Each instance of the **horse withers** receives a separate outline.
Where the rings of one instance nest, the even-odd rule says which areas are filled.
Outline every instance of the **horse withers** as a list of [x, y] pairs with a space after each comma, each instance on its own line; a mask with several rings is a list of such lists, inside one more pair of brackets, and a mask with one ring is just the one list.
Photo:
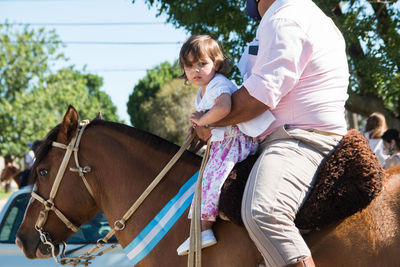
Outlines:
[[[79, 161], [81, 166], [90, 166], [90, 171], [85, 176], [92, 195], [78, 173], [70, 171], [76, 169], [76, 163], [72, 156], [66, 163], [66, 171], [60, 182], [53, 202], [47, 205], [54, 205], [74, 225], [78, 226], [89, 220], [101, 209], [111, 225], [119, 220], [178, 150], [177, 146], [151, 134], [124, 125], [94, 119], [86, 128], [79, 143]], [[400, 167], [389, 170], [384, 189], [371, 203], [367, 208], [339, 222], [305, 236], [317, 266], [400, 266], [400, 260], [397, 256], [400, 246], [400, 237], [398, 229], [400, 212]], [[183, 184], [199, 169], [201, 158], [190, 152], [185, 152], [181, 158], [128, 221], [124, 229], [115, 234], [122, 247], [126, 247], [176, 193]], [[262, 261], [262, 257], [250, 239], [245, 229], [228, 222], [218, 220], [214, 228], [218, 243], [214, 246], [203, 250], [202, 265], [208, 267], [221, 266], [256, 266]], [[53, 185], [66, 151], [52, 145], [53, 141], [66, 145], [73, 139], [79, 127], [79, 118], [76, 110], [70, 106], [61, 123], [50, 132], [39, 152], [31, 174], [36, 180], [36, 193], [46, 200], [50, 197]], [[134, 266], [186, 266], [187, 258], [176, 255], [176, 249], [187, 236], [189, 232], [189, 222], [186, 211], [166, 235], [145, 258]], [[40, 201], [32, 200], [27, 209], [24, 220], [17, 234], [17, 243], [28, 258], [50, 257], [47, 246], [40, 241], [39, 233], [35, 228], [39, 215], [45, 208]], [[54, 212], [50, 210], [42, 227], [54, 244], [59, 244], [69, 236], [72, 232]]]

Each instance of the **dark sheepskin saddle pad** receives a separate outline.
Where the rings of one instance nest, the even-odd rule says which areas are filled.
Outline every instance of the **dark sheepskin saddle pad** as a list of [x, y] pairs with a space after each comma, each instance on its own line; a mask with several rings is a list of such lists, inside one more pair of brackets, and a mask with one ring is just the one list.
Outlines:
[[[296, 226], [301, 229], [314, 229], [322, 227], [345, 218], [365, 208], [376, 196], [382, 189], [385, 174], [378, 159], [369, 147], [367, 139], [359, 132], [355, 130], [350, 130], [339, 143], [335, 150], [321, 163], [317, 176], [316, 183], [309, 196], [297, 214], [295, 220]], [[243, 226], [241, 215], [241, 203], [244, 190], [247, 179], [253, 165], [257, 159], [258, 155], [254, 155], [237, 164], [228, 177], [222, 188], [219, 205], [219, 211], [235, 224]]]

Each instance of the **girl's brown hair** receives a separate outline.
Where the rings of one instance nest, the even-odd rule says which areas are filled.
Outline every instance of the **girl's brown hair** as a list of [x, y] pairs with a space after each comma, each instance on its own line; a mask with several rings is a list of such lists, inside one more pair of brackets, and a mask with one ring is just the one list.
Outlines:
[[382, 137], [383, 133], [387, 130], [387, 126], [385, 116], [381, 113], [377, 112], [373, 112], [369, 117], [366, 124], [365, 131], [366, 132], [367, 132], [371, 131], [370, 138], [374, 139], [378, 139]]
[[[207, 56], [213, 61], [216, 67], [216, 72], [226, 75], [230, 73], [231, 67], [230, 62], [223, 52], [221, 47], [217, 41], [208, 35], [196, 35], [189, 38], [183, 45], [180, 51], [179, 59], [179, 63], [182, 69], [186, 66], [192, 66], [194, 63], [199, 61]], [[180, 77], [187, 80], [185, 73]], [[190, 54], [192, 61], [187, 60]]]

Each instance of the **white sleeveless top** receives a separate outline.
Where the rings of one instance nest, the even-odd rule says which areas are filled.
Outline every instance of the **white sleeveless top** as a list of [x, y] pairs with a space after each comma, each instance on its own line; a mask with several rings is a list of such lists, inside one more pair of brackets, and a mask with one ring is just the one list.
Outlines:
[[[202, 112], [209, 110], [214, 106], [215, 100], [222, 94], [227, 92], [230, 96], [238, 89], [235, 84], [228, 79], [223, 75], [217, 73], [208, 85], [204, 94], [202, 98], [201, 96], [202, 88], [199, 89], [197, 96], [195, 100], [195, 106], [197, 111]], [[241, 132], [251, 137], [256, 137], [266, 130], [271, 123], [276, 119], [269, 110], [255, 118], [249, 121], [244, 122], [237, 124], [237, 125]], [[225, 127], [217, 127], [211, 130], [211, 141], [222, 141], [224, 138], [224, 133], [230, 126]]]

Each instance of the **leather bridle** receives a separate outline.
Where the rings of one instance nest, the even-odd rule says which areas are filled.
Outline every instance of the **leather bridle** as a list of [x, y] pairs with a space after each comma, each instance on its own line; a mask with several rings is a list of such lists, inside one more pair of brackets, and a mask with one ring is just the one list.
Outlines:
[[[68, 228], [74, 232], [76, 232], [80, 229], [72, 223], [55, 205], [54, 201], [71, 156], [74, 153], [76, 167], [71, 167], [69, 171], [78, 172], [92, 198], [93, 198], [93, 192], [84, 175], [86, 173], [91, 172], [91, 166], [80, 167], [78, 156], [79, 145], [82, 135], [87, 124], [87, 121], [80, 124], [77, 132], [68, 145], [57, 142], [52, 142], [52, 146], [66, 150], [66, 152], [60, 166], [50, 192], [49, 199], [46, 200], [41, 196], [33, 190], [31, 194], [33, 198], [44, 204], [44, 209], [40, 211], [38, 218], [35, 224], [35, 228], [39, 233], [41, 242], [50, 246], [52, 251], [52, 255], [56, 262], [60, 263], [55, 254], [55, 247], [48, 232], [45, 231], [43, 227], [47, 220], [49, 211], [53, 211], [58, 217]], [[65, 249], [65, 242], [63, 242], [63, 249], [62, 256]]]
[[74, 152], [76, 167], [70, 168], [70, 171], [78, 172], [91, 196], [94, 200], [93, 192], [84, 175], [92, 170], [90, 166], [80, 167], [78, 157], [79, 144], [84, 130], [89, 121], [84, 121], [79, 127], [77, 132], [68, 145], [56, 142], [52, 142], [52, 146], [66, 150], [66, 152], [60, 166], [50, 192], [48, 201], [32, 190], [32, 197], [44, 204], [44, 209], [40, 212], [34, 228], [39, 232], [41, 242], [46, 245], [50, 246], [51, 250], [52, 256], [56, 262], [62, 265], [83, 265], [87, 266], [93, 258], [101, 255], [117, 246], [117, 244], [113, 244], [109, 247], [104, 249], [96, 254], [93, 254], [107, 243], [110, 238], [118, 231], [124, 230], [126, 222], [141, 204], [168, 172], [177, 161], [194, 139], [195, 133], [194, 131], [179, 150], [172, 158], [157, 176], [127, 211], [122, 218], [114, 222], [114, 226], [108, 234], [103, 239], [99, 239], [96, 246], [81, 256], [73, 257], [67, 257], [64, 255], [66, 244], [62, 242], [63, 247], [59, 261], [55, 252], [55, 247], [48, 232], [44, 231], [43, 227], [46, 223], [49, 211], [53, 211], [68, 228], [75, 232], [79, 230], [59, 209], [55, 207], [54, 200], [72, 154]]

